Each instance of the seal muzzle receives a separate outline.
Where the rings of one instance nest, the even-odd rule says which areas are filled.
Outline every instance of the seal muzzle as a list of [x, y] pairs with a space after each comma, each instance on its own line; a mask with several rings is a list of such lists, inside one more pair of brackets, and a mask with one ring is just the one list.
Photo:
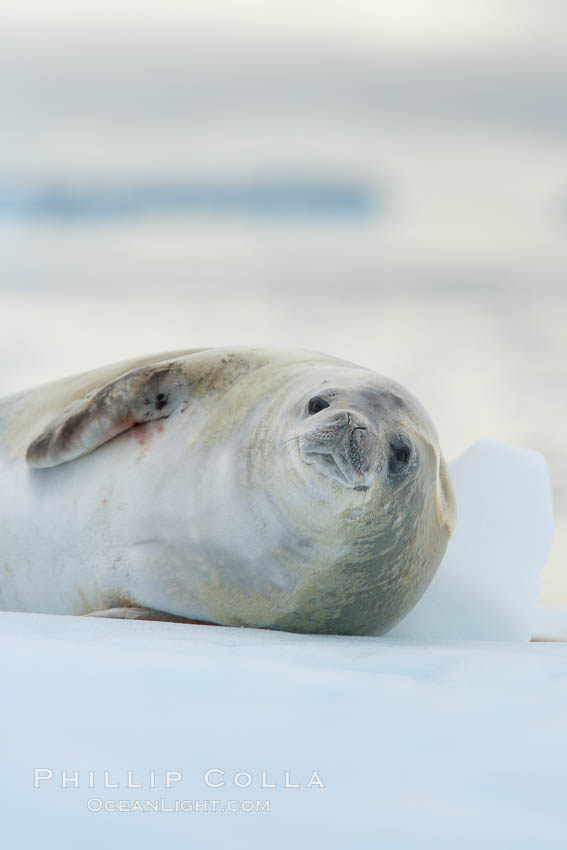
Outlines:
[[357, 489], [367, 489], [372, 483], [374, 476], [372, 467], [375, 439], [368, 425], [360, 415], [347, 411], [337, 411], [308, 432], [300, 437], [299, 444], [301, 454], [305, 462], [316, 465], [320, 472], [350, 488]]

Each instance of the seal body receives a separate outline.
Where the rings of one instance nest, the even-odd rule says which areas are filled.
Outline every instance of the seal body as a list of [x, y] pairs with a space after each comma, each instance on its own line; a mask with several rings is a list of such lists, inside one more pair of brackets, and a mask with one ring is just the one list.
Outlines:
[[120, 607], [155, 609], [169, 614], [208, 622], [312, 632], [363, 634], [387, 631], [418, 601], [441, 561], [454, 522], [454, 498], [432, 423], [418, 401], [399, 385], [357, 365], [312, 352], [228, 348], [176, 352], [115, 365], [4, 399], [0, 404], [0, 607], [5, 610], [82, 614]]

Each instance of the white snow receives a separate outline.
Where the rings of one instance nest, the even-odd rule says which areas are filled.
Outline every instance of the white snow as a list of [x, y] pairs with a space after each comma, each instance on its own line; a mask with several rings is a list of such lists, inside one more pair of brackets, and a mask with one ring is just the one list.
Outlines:
[[[538, 575], [549, 546], [551, 506], [545, 464], [540, 456], [495, 443], [478, 444], [451, 465], [460, 510], [459, 527], [438, 577], [414, 614], [389, 637], [304, 636], [266, 631], [13, 613], [0, 613], [3, 742], [0, 781], [2, 847], [10, 848], [153, 848], [325, 848], [359, 847], [431, 850], [565, 850], [567, 838], [567, 643], [528, 643], [537, 592]], [[145, 807], [148, 800], [163, 811], [89, 811], [100, 806]], [[177, 801], [201, 801], [201, 811], [170, 811]], [[271, 811], [226, 811], [258, 800]], [[214, 768], [209, 781], [227, 783], [220, 787], [207, 786], [204, 776]]]
[[[414, 642], [385, 638], [343, 638], [168, 624], [5, 613], [1, 615], [3, 740], [0, 789], [3, 848], [172, 848], [336, 848], [353, 847], [392, 848], [564, 850], [567, 831], [565, 792], [567, 773], [567, 645], [476, 641]], [[170, 809], [174, 800], [219, 800], [221, 809], [231, 800], [270, 800], [271, 812], [94, 812], [87, 809], [88, 800], [163, 800]], [[225, 788], [206, 787], [204, 773], [214, 768], [224, 771]], [[52, 769], [54, 777], [33, 788], [34, 768]], [[79, 788], [61, 788], [63, 771], [78, 772]], [[253, 777], [249, 788], [235, 789], [232, 778], [239, 770]], [[165, 789], [165, 771], [180, 771], [182, 780]], [[314, 770], [326, 787], [304, 788]], [[277, 789], [261, 788], [262, 770]], [[119, 788], [103, 788], [104, 770]], [[132, 778], [142, 789], [127, 789], [127, 770]], [[303, 787], [285, 789], [285, 775]], [[156, 789], [150, 789], [150, 771], [156, 771]], [[94, 788], [88, 788], [88, 771], [94, 771]]]
[[537, 608], [533, 632], [535, 639], [546, 640], [558, 640], [567, 642], [567, 609], [561, 608]]
[[540, 574], [549, 555], [553, 533], [553, 511], [551, 491], [545, 458], [539, 453], [495, 441], [484, 440], [477, 443], [448, 465], [456, 494], [458, 515], [456, 528], [441, 566], [425, 595], [412, 612], [392, 631], [391, 635], [419, 640], [434, 638], [448, 639], [455, 638], [499, 640], [529, 640], [534, 631]]

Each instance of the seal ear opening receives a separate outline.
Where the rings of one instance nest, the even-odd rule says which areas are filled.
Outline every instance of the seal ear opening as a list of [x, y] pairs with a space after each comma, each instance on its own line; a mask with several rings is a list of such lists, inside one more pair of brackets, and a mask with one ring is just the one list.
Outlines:
[[439, 451], [438, 458], [438, 464], [435, 491], [435, 507], [436, 513], [440, 526], [445, 527], [450, 535], [452, 534], [456, 523], [456, 503], [453, 486], [450, 478], [447, 464], [442, 454]]
[[90, 453], [103, 444], [136, 425], [167, 418], [187, 401], [189, 390], [188, 379], [180, 363], [174, 361], [165, 361], [126, 372], [115, 380], [74, 401], [60, 416], [48, 424], [44, 430], [29, 446], [26, 453], [27, 464], [34, 468], [45, 468], [57, 466]]

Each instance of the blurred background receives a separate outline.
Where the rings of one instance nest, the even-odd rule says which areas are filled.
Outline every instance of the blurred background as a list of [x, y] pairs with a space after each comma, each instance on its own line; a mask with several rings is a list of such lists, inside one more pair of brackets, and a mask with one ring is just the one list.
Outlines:
[[192, 2], [129, 0], [9, 0], [3, 3], [0, 41], [0, 394], [141, 353], [186, 347], [243, 344], [307, 347], [362, 363], [399, 380], [418, 395], [432, 415], [448, 459], [483, 437], [499, 438], [546, 453], [554, 487], [557, 527], [554, 551], [542, 581], [541, 603], [567, 605], [567, 389], [567, 154], [567, 6], [560, 0], [429, 0], [351, 0]]

